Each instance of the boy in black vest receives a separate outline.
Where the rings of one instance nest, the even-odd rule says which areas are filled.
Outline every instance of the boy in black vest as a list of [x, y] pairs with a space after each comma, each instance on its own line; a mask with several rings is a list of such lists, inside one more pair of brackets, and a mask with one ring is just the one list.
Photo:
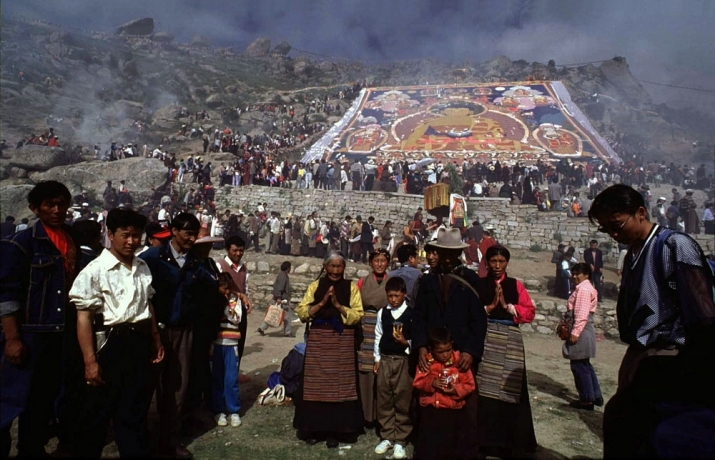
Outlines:
[[394, 448], [391, 458], [402, 459], [406, 457], [404, 445], [412, 429], [412, 424], [409, 414], [409, 409], [412, 397], [412, 377], [408, 372], [412, 321], [414, 310], [408, 307], [406, 300], [407, 291], [404, 279], [400, 277], [392, 277], [387, 280], [385, 287], [389, 304], [379, 310], [375, 329], [374, 364], [374, 371], [377, 376], [377, 419], [380, 425], [380, 435], [382, 440], [375, 449], [375, 453], [381, 455]]

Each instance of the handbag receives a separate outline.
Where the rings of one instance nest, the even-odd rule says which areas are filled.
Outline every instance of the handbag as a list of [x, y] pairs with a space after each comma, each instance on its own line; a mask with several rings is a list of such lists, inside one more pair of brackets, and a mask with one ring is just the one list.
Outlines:
[[285, 312], [280, 304], [270, 304], [267, 309], [266, 314], [264, 318], [264, 322], [271, 327], [280, 327], [284, 320], [285, 316]]
[[284, 386], [280, 384], [276, 384], [273, 388], [267, 388], [261, 392], [257, 398], [257, 404], [265, 406], [278, 406], [286, 404], [285, 390]]
[[558, 337], [562, 340], [569, 340], [571, 333], [575, 320], [575, 316], [572, 311], [566, 311], [556, 327], [556, 332]]

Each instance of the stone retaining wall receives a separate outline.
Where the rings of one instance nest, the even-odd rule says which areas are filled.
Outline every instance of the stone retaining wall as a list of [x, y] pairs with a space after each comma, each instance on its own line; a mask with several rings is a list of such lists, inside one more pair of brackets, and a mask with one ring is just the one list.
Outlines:
[[[279, 211], [283, 217], [289, 213], [306, 216], [316, 210], [322, 218], [340, 222], [346, 214], [353, 216], [360, 215], [364, 218], [373, 215], [379, 228], [388, 219], [400, 226], [410, 220], [418, 207], [424, 207], [423, 196], [381, 192], [331, 191], [311, 189], [292, 189], [258, 186], [233, 187], [227, 186], [217, 190], [216, 201], [217, 211], [221, 212], [227, 208], [253, 213], [259, 203], [268, 202], [269, 209]], [[564, 212], [539, 212], [534, 205], [511, 205], [506, 198], [469, 198], [468, 204], [470, 220], [477, 218], [485, 225], [493, 225], [496, 229], [496, 235], [499, 241], [509, 247], [536, 250], [554, 250], [560, 242], [580, 249], [588, 247], [590, 239], [598, 239], [604, 252], [617, 256], [617, 245], [603, 234], [598, 234], [586, 218], [569, 218]], [[715, 239], [710, 235], [694, 235], [707, 255], [715, 252]]]

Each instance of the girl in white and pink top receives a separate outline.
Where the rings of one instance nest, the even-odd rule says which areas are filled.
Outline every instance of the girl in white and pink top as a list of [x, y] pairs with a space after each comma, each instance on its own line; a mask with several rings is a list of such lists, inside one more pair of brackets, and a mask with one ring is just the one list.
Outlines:
[[603, 400], [599, 383], [594, 369], [589, 360], [595, 357], [596, 339], [593, 317], [598, 305], [598, 293], [590, 281], [591, 270], [589, 264], [580, 263], [571, 268], [572, 277], [576, 286], [568, 301], [567, 311], [571, 312], [573, 321], [570, 336], [563, 346], [563, 356], [571, 361], [571, 368], [580, 399], [569, 404], [574, 408], [588, 410], [593, 410], [594, 406], [602, 406]]

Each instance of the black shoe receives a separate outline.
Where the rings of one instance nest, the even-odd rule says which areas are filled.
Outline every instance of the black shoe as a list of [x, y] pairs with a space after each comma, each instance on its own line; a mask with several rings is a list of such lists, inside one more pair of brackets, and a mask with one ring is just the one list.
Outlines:
[[261, 329], [259, 328], [255, 331], [258, 332], [261, 336], [265, 336], [265, 332]]
[[592, 403], [583, 403], [580, 401], [573, 401], [569, 403], [570, 407], [582, 410], [591, 411], [595, 410], [594, 409], [594, 404]]
[[319, 442], [318, 439], [314, 438], [308, 438], [303, 441], [306, 443], [306, 444], [311, 446], [316, 444]]
[[326, 447], [330, 449], [333, 449], [338, 448], [339, 444], [339, 442], [334, 438], [330, 438], [326, 440]]
[[602, 407], [604, 403], [604, 400], [601, 396], [594, 401], [594, 405], [600, 407]]

